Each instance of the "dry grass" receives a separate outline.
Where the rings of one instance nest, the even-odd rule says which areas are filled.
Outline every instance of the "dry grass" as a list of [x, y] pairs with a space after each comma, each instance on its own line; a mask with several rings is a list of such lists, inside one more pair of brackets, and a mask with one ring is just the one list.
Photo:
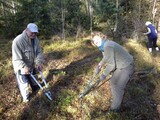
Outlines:
[[99, 87], [86, 96], [82, 99], [78, 98], [80, 93], [83, 91], [87, 81], [91, 78], [95, 65], [100, 61], [101, 57], [101, 53], [97, 49], [92, 47], [86, 39], [75, 41], [70, 39], [65, 41], [55, 41], [55, 42], [51, 40], [41, 41], [43, 48], [46, 63], [43, 72], [50, 87], [51, 92], [53, 93], [54, 97], [53, 101], [49, 101], [45, 95], [40, 91], [36, 95], [32, 96], [31, 101], [27, 104], [23, 104], [21, 101], [21, 97], [18, 90], [13, 73], [11, 62], [11, 42], [4, 42], [0, 43], [1, 54], [0, 55], [0, 62], [2, 65], [0, 68], [0, 73], [1, 77], [0, 82], [0, 88], [1, 92], [0, 97], [0, 119], [17, 120], [25, 119], [26, 120], [91, 120], [89, 119], [98, 120], [143, 120], [141, 119], [150, 120], [159, 120], [159, 115], [160, 107], [159, 84], [160, 54], [155, 52], [154, 52], [153, 56], [149, 54], [145, 45], [145, 42], [138, 42], [134, 40], [129, 40], [122, 45], [133, 55], [135, 59], [136, 71], [139, 71], [149, 69], [155, 67], [157, 73], [153, 74], [149, 74], [142, 78], [137, 78], [133, 80], [128, 84], [122, 106], [121, 112], [112, 112], [108, 113], [107, 111], [110, 105], [111, 96], [110, 91], [109, 82], [105, 82]]

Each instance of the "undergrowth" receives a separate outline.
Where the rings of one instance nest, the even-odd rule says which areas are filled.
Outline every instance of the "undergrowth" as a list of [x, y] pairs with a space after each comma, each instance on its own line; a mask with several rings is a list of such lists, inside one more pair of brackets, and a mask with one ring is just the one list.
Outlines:
[[95, 67], [101, 59], [102, 57], [101, 53], [95, 48], [90, 44], [89, 40], [85, 39], [75, 41], [72, 37], [68, 40], [62, 41], [58, 41], [46, 40], [40, 41], [44, 55], [45, 61], [45, 68], [43, 69], [43, 73], [53, 95], [53, 101], [48, 100], [40, 89], [37, 94], [33, 95], [31, 100], [28, 104], [24, 104], [21, 102], [21, 98], [14, 74], [12, 66], [11, 57], [11, 41], [4, 41], [0, 42], [0, 87], [1, 92], [0, 97], [0, 119], [10, 119], [19, 120], [23, 119], [28, 120], [73, 120], [154, 120], [159, 119], [159, 114], [160, 108], [158, 107], [160, 103], [159, 88], [160, 79], [159, 75], [160, 65], [160, 55], [155, 50], [153, 54], [149, 54], [146, 46], [146, 42], [138, 42], [134, 40], [130, 40], [123, 42], [123, 46], [128, 52], [134, 56], [135, 64], [136, 68], [135, 72], [143, 71], [148, 70], [155, 69], [155, 73], [149, 73], [142, 77], [136, 76], [129, 82], [125, 90], [125, 95], [120, 112], [108, 112], [110, 105], [111, 97], [109, 81], [107, 81], [102, 84], [96, 89], [92, 91], [82, 99], [79, 99], [79, 94], [84, 90], [85, 86], [92, 76]]

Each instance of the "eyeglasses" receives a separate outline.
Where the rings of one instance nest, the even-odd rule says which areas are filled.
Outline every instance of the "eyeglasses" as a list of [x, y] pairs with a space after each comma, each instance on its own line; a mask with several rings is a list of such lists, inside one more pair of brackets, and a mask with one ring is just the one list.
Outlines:
[[39, 33], [36, 32], [32, 32], [28, 29], [26, 30], [32, 35], [37, 35]]
[[35, 32], [31, 32], [31, 35], [37, 35], [39, 33]]

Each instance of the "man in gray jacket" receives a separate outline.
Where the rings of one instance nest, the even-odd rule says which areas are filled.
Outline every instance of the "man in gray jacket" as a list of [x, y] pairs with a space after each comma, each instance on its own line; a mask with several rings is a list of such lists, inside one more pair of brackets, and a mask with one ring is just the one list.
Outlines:
[[106, 65], [106, 68], [104, 72], [100, 77], [100, 80], [105, 80], [107, 75], [112, 72], [112, 76], [110, 80], [110, 84], [112, 96], [113, 100], [112, 101], [111, 108], [109, 109], [114, 110], [118, 110], [120, 107], [123, 97], [124, 93], [124, 89], [126, 85], [134, 71], [134, 64], [133, 57], [120, 45], [113, 41], [109, 41], [103, 33], [99, 32], [95, 32], [92, 37], [93, 43], [93, 44], [97, 46], [102, 53], [103, 54], [103, 58], [102, 59], [97, 66], [95, 70], [96, 74], [98, 74], [103, 66]]
[[32, 73], [35, 74], [35, 68], [39, 66], [40, 67], [42, 67], [43, 58], [41, 49], [39, 45], [39, 41], [37, 37], [38, 32], [38, 28], [36, 24], [34, 23], [29, 23], [24, 31], [13, 40], [12, 47], [12, 61], [14, 70], [16, 75], [17, 81], [23, 100], [23, 102], [28, 102], [29, 100], [29, 94], [28, 87], [30, 83], [30, 85], [33, 91], [36, 91], [38, 87], [37, 85], [30, 76], [30, 72], [34, 72]]

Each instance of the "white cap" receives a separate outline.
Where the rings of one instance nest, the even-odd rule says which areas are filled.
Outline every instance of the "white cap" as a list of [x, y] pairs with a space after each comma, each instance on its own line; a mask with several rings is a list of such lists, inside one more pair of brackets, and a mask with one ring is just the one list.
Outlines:
[[38, 34], [38, 26], [34, 23], [29, 23], [27, 26], [28, 29], [32, 32], [37, 32]]
[[150, 24], [153, 24], [149, 21], [148, 21], [144, 24], [147, 26]]

